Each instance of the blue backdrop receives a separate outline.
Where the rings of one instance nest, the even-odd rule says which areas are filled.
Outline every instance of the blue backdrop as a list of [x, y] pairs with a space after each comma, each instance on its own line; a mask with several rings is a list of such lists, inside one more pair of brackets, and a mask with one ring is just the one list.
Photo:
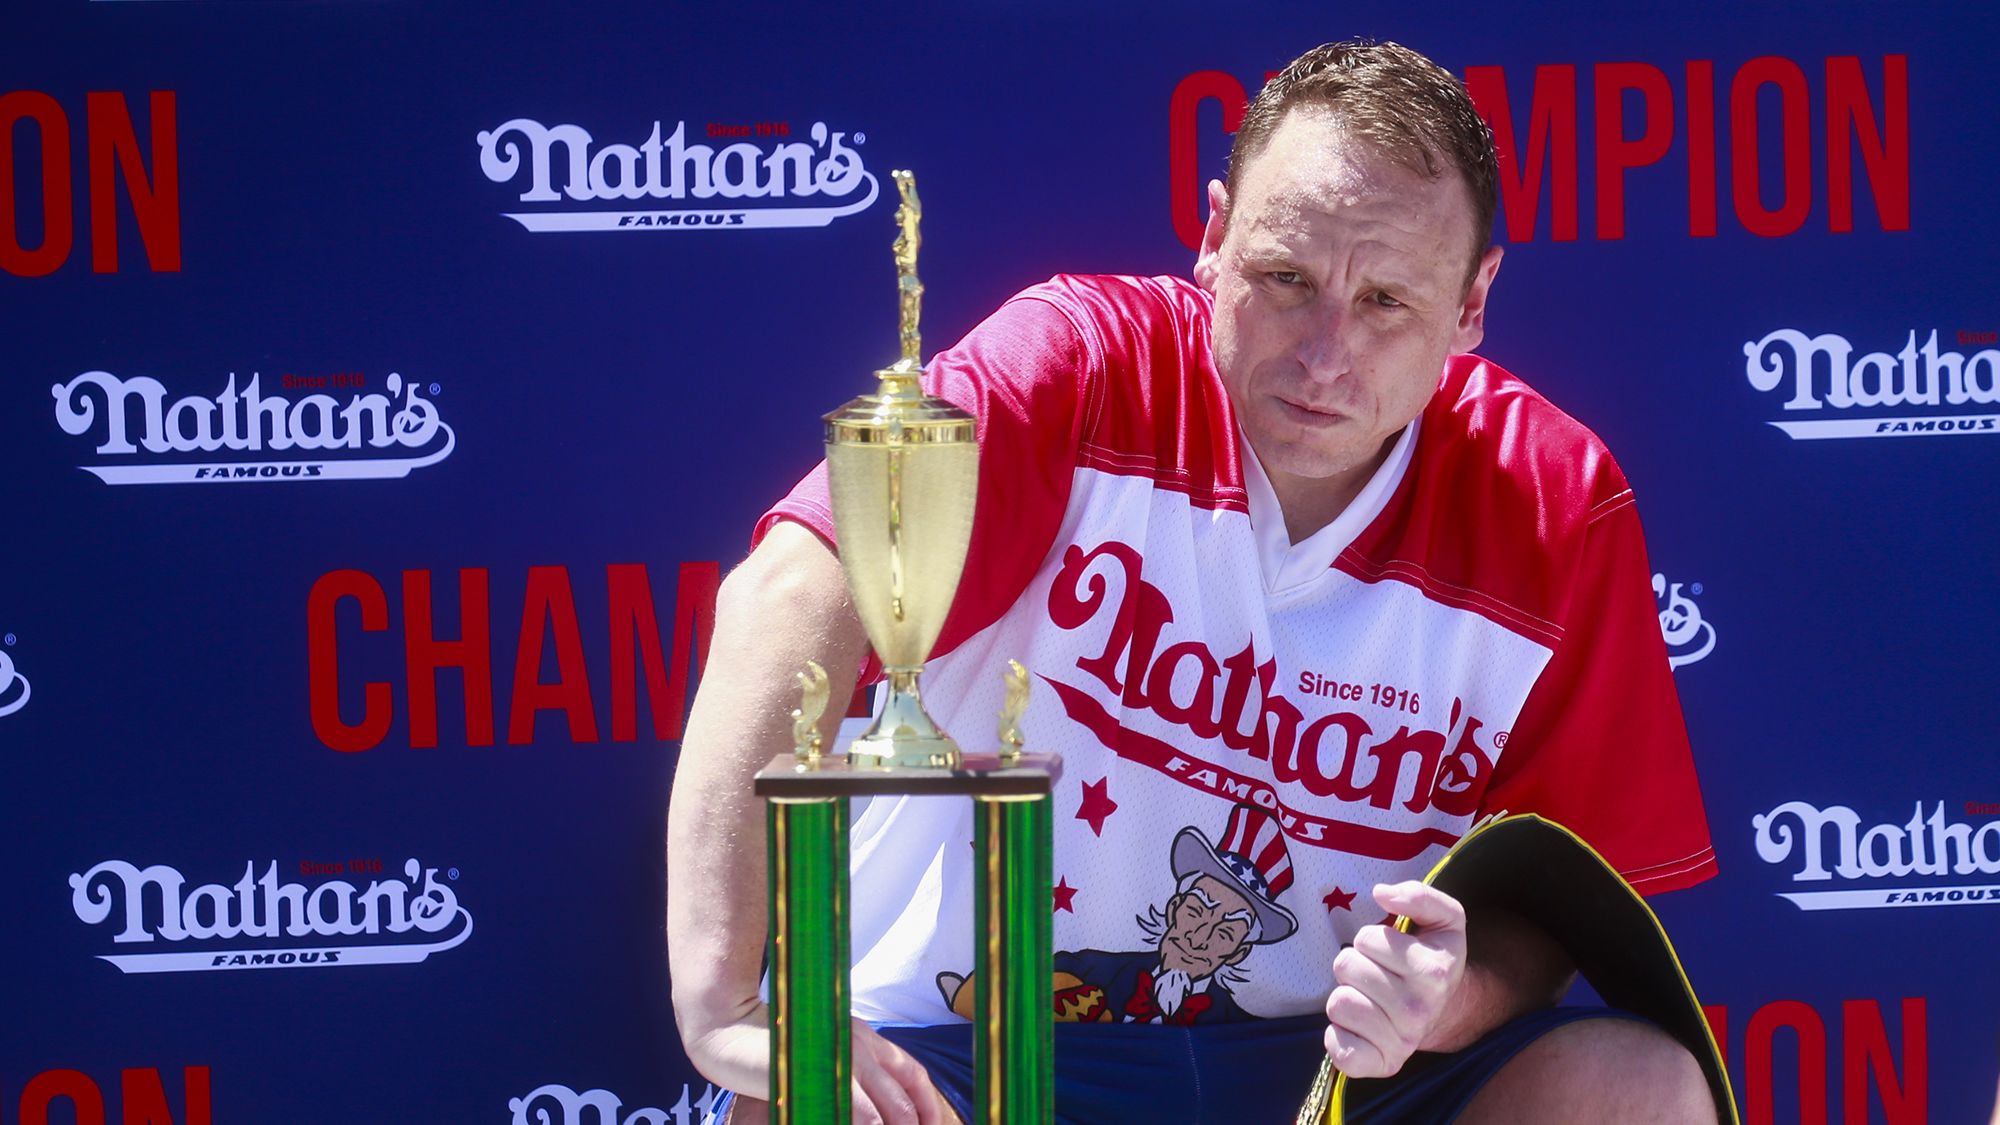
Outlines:
[[2000, 787], [1990, 715], [1999, 660], [1994, 472], [2000, 447], [2000, 220], [1991, 204], [2000, 133], [1990, 94], [2000, 23], [1991, 5], [1553, 3], [1513, 12], [1459, 2], [1384, 13], [1298, 3], [1223, 15], [1212, 6], [974, 7], [947, 19], [880, 6], [110, 2], [23, 0], [0, 32], [0, 449], [9, 513], [0, 554], [0, 902], [0, 1121], [697, 1123], [713, 1094], [679, 1051], [663, 957], [663, 810], [721, 568], [741, 558], [752, 519], [817, 457], [817, 421], [895, 353], [890, 168], [916, 168], [925, 198], [926, 339], [941, 347], [1014, 291], [1056, 272], [1185, 272], [1202, 179], [1218, 174], [1242, 93], [1307, 45], [1358, 34], [1409, 42], [1468, 78], [1508, 151], [1501, 237], [1509, 244], [1483, 349], [1605, 436], [1636, 486], [1723, 874], [1657, 901], [1722, 1036], [1750, 1121], [1974, 1121], [1994, 1098]]

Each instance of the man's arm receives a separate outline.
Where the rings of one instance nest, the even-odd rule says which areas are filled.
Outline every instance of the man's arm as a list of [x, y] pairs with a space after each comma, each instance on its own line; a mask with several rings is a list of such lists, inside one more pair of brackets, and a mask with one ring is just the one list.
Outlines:
[[1410, 917], [1413, 930], [1404, 934], [1387, 925], [1365, 926], [1333, 962], [1336, 986], [1328, 1000], [1326, 1047], [1337, 1068], [1352, 1078], [1385, 1077], [1397, 1073], [1415, 1050], [1456, 1052], [1512, 1018], [1559, 1001], [1575, 972], [1565, 951], [1538, 927], [1507, 911], [1481, 909], [1468, 916], [1457, 900], [1417, 881], [1377, 886], [1373, 897], [1385, 910]]
[[[832, 706], [822, 718], [822, 733], [831, 744], [868, 642], [851, 604], [838, 558], [815, 534], [792, 522], [779, 522], [721, 586], [709, 656], [682, 745], [667, 816], [667, 932], [675, 1019], [690, 1060], [710, 1082], [760, 1098], [768, 1089], [769, 1017], [757, 994], [766, 937], [766, 876], [762, 803], [751, 793], [753, 773], [792, 746], [790, 713], [800, 702], [795, 674], [811, 659], [827, 668]], [[856, 1120], [937, 1121], [943, 1105], [918, 1064], [858, 1023], [853, 1066], [858, 1090]]]

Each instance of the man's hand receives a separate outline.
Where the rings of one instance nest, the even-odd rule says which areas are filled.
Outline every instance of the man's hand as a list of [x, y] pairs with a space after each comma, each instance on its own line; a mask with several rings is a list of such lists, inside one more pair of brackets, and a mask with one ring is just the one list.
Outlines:
[[[938, 1092], [920, 1063], [858, 1019], [851, 1023], [853, 1041], [853, 1125], [952, 1125], [959, 1121], [954, 1111]], [[708, 1066], [697, 1067], [707, 1073], [710, 1066], [722, 1071], [767, 1067], [770, 1045], [767, 1011], [760, 1006], [748, 1019], [687, 1044], [691, 1056], [699, 1052]], [[728, 1125], [761, 1125], [769, 1119], [769, 1103], [739, 1095]]]
[[1398, 1072], [1412, 1053], [1431, 1040], [1465, 974], [1467, 958], [1466, 915], [1458, 901], [1418, 881], [1376, 885], [1372, 896], [1384, 910], [1410, 918], [1413, 930], [1405, 934], [1384, 923], [1361, 928], [1352, 945], [1341, 950], [1333, 962], [1336, 985], [1325, 1007], [1330, 1026], [1325, 1035], [1325, 1047], [1336, 1068], [1351, 1078], [1388, 1077]]

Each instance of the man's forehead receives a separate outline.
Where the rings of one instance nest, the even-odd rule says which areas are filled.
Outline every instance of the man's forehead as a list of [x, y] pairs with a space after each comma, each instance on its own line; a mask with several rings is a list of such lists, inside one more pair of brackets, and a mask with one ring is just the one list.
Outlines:
[[1253, 156], [1237, 183], [1229, 221], [1243, 225], [1243, 233], [1298, 237], [1334, 218], [1377, 225], [1391, 243], [1411, 240], [1455, 246], [1469, 239], [1473, 216], [1469, 191], [1455, 175], [1432, 177], [1404, 157], [1348, 128], [1332, 110], [1304, 105], [1288, 111], [1263, 148]]

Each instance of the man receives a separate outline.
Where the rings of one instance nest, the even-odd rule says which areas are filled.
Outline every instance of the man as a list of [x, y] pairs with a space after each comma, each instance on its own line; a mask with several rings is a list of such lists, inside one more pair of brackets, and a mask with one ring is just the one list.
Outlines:
[[[942, 725], [974, 739], [993, 713], [1000, 662], [1020, 656], [1046, 686], [1026, 718], [1030, 744], [1067, 760], [1056, 811], [1057, 949], [1099, 949], [1148, 904], [1147, 859], [1193, 820], [1241, 803], [1269, 811], [1287, 849], [1289, 936], [1257, 950], [1258, 972], [1229, 990], [1245, 1020], [1058, 1025], [1058, 1112], [1082, 1120], [1288, 1120], [1322, 1051], [1353, 1079], [1419, 1073], [1411, 1092], [1358, 1091], [1349, 1120], [1703, 1121], [1713, 1110], [1693, 1058], [1649, 1024], [1553, 1009], [1572, 969], [1550, 937], [1501, 913], [1475, 915], [1415, 879], [1481, 814], [1535, 811], [1575, 828], [1642, 890], [1668, 890], [1709, 876], [1713, 858], [1660, 636], [1631, 491], [1599, 441], [1512, 376], [1472, 356], [1502, 252], [1489, 245], [1497, 177], [1490, 138], [1454, 78], [1396, 45], [1333, 44], [1308, 53], [1270, 82], [1244, 117], [1190, 283], [1168, 278], [1058, 278], [1019, 296], [930, 366], [926, 385], [979, 416], [982, 490], [965, 578], [925, 686]], [[723, 586], [708, 672], [691, 718], [669, 814], [669, 930], [677, 1016], [691, 1060], [716, 1084], [757, 1096], [767, 1089], [768, 1020], [755, 992], [764, 930], [763, 855], [748, 775], [786, 745], [790, 674], [811, 657], [835, 672], [838, 699], [868, 655], [837, 568], [822, 469], [764, 518], [753, 555]], [[853, 826], [857, 1121], [945, 1121], [970, 1115], [970, 1038], [937, 981], [970, 961], [969, 812], [961, 801], [871, 801]], [[1367, 921], [1371, 905], [1413, 921], [1409, 935]]]

